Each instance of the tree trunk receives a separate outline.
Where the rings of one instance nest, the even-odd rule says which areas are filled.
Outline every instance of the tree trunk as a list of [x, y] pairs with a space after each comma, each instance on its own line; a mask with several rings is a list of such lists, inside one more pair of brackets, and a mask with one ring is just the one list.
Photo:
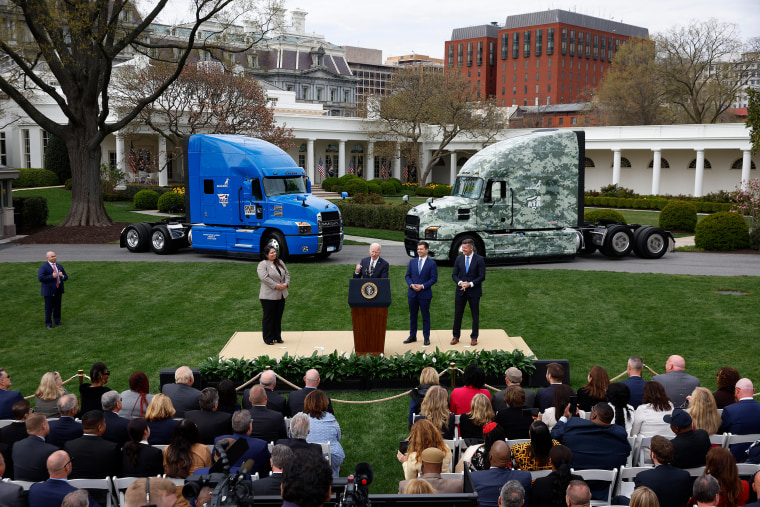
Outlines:
[[60, 226], [64, 227], [73, 226], [94, 226], [101, 227], [108, 226], [113, 224], [105, 209], [103, 200], [100, 173], [101, 148], [99, 142], [95, 148], [88, 148], [88, 140], [90, 136], [86, 129], [73, 131], [66, 141], [71, 165], [72, 179], [72, 198], [70, 211]]

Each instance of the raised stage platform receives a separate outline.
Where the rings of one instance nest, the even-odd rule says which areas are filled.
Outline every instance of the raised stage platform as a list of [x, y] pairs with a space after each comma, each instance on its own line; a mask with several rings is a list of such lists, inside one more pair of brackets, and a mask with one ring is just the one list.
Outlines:
[[[235, 332], [219, 354], [223, 359], [238, 358], [253, 359], [259, 356], [266, 355], [275, 358], [281, 358], [286, 352], [291, 356], [311, 356], [315, 350], [320, 354], [329, 354], [335, 351], [342, 353], [353, 352], [353, 331], [299, 331], [297, 332], [282, 332], [284, 344], [266, 345], [263, 341], [261, 332]], [[521, 337], [509, 337], [505, 331], [498, 329], [481, 329], [477, 346], [470, 347], [469, 330], [463, 330], [459, 345], [450, 346], [451, 330], [431, 330], [430, 346], [425, 347], [420, 334], [417, 342], [410, 344], [402, 343], [408, 336], [408, 331], [386, 331], [384, 355], [403, 354], [407, 351], [435, 351], [436, 347], [442, 350], [505, 350], [510, 351], [518, 349], [529, 355], [533, 353]]]

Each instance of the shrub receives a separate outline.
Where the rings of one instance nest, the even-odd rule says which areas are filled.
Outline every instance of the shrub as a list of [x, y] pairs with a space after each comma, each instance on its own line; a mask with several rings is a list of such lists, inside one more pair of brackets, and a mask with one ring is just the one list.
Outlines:
[[337, 179], [340, 185], [345, 185], [348, 181], [362, 179], [360, 178], [354, 174], [345, 174]]
[[402, 188], [403, 184], [400, 179], [396, 178], [390, 178], [387, 182], [393, 184], [393, 185], [395, 189], [394, 194], [399, 194], [402, 192]]
[[66, 145], [62, 139], [52, 134], [47, 143], [44, 154], [45, 167], [50, 170], [56, 173], [59, 182], [64, 182], [71, 177], [71, 170], [69, 156]]
[[172, 213], [184, 211], [184, 194], [172, 192], [165, 192], [159, 197], [157, 202], [158, 210], [165, 213]]
[[[406, 204], [399, 204], [395, 205], [389, 204], [380, 205], [372, 204], [362, 204], [354, 199], [351, 201], [340, 201], [335, 203], [341, 211], [343, 221], [345, 226], [392, 230], [403, 230], [405, 217], [409, 208]], [[359, 197], [370, 201], [376, 198], [368, 197]], [[376, 197], [382, 199], [381, 195]]]
[[126, 194], [118, 192], [108, 193], [104, 192], [103, 197], [104, 201], [112, 202], [125, 201], [129, 201]]
[[674, 200], [668, 202], [660, 214], [659, 219], [659, 227], [666, 230], [679, 230], [693, 232], [697, 223], [697, 209], [694, 203], [680, 200]]
[[27, 169], [23, 168], [19, 170], [19, 178], [13, 182], [13, 188], [27, 188], [53, 186], [59, 185], [58, 175], [51, 171], [43, 169]]
[[352, 178], [354, 179], [349, 179], [346, 183], [342, 184], [342, 191], [346, 192], [351, 196], [358, 194], [368, 194], [368, 187], [367, 182], [357, 177]]
[[744, 218], [739, 213], [723, 212], [718, 212], [703, 219], [696, 227], [695, 246], [707, 250], [726, 251], [749, 247], [749, 228]]
[[397, 194], [396, 187], [392, 182], [388, 181], [384, 182], [383, 182], [381, 186], [383, 195], [393, 195]]
[[376, 204], [374, 205], [382, 204], [386, 204], [382, 196], [375, 193], [371, 193], [369, 194], [358, 194], [353, 197], [353, 202], [356, 204]]
[[333, 191], [332, 189], [335, 184], [338, 183], [338, 178], [332, 177], [328, 177], [323, 180], [321, 186], [323, 190], [328, 191]]
[[426, 197], [431, 197], [433, 194], [434, 187], [419, 187], [419, 185], [416, 189], [416, 194], [417, 196]]
[[382, 194], [382, 184], [376, 180], [373, 180], [367, 183], [367, 189], [369, 193], [380, 194]]
[[632, 189], [621, 187], [616, 184], [612, 184], [601, 188], [599, 195], [605, 197], [610, 197], [633, 198], [640, 196], [635, 193]]
[[447, 196], [451, 194], [451, 187], [448, 185], [443, 184], [441, 185], [436, 185], [433, 190], [433, 196], [436, 197], [440, 197]]
[[49, 213], [49, 211], [46, 198], [41, 196], [27, 196], [23, 201], [23, 207], [21, 213], [23, 226], [30, 228], [45, 226]]
[[600, 209], [598, 210], [590, 210], [584, 211], [584, 220], [589, 222], [596, 223], [602, 219], [615, 220], [625, 224], [626, 222], [624, 216], [615, 210], [609, 209]]
[[72, 179], [70, 178], [66, 180], [65, 185], [64, 185], [66, 190], [71, 190], [72, 188]]
[[134, 197], [134, 204], [135, 208], [147, 210], [157, 209], [157, 204], [159, 196], [159, 193], [153, 190], [144, 189], [146, 190], [139, 190]]

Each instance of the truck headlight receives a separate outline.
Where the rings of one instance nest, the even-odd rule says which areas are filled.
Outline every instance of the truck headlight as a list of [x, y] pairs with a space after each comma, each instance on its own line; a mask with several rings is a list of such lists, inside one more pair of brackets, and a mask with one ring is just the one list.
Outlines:
[[435, 226], [433, 227], [428, 227], [425, 231], [425, 239], [436, 240], [439, 227], [440, 226]]
[[299, 234], [310, 234], [311, 232], [311, 226], [309, 223], [305, 222], [296, 222], [297, 227], [298, 225]]
[[317, 220], [318, 234], [322, 235], [323, 231], [322, 215], [321, 213], [317, 213]]

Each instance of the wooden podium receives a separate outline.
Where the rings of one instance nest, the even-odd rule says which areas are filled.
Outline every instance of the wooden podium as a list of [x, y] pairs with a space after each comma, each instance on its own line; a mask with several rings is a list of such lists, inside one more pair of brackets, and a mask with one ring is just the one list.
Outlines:
[[379, 355], [384, 352], [384, 345], [387, 322], [388, 308], [391, 303], [390, 281], [386, 278], [374, 278], [370, 279], [349, 279], [349, 287], [348, 302], [351, 307], [355, 354], [364, 355], [368, 354]]

